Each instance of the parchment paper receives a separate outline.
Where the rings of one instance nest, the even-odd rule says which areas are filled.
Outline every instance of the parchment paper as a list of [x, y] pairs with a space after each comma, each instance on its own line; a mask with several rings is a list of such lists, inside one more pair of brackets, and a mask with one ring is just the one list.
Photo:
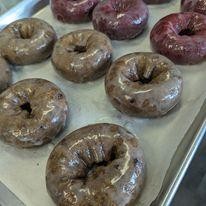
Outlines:
[[[67, 134], [80, 127], [98, 122], [109, 122], [119, 124], [125, 127], [138, 136], [145, 153], [145, 157], [147, 162], [147, 178], [145, 187], [139, 200], [135, 205], [142, 206], [148, 206], [155, 198], [160, 190], [161, 185], [172, 158], [178, 145], [197, 114], [206, 96], [206, 84], [205, 80], [206, 74], [206, 62], [204, 63], [192, 66], [179, 66], [183, 74], [184, 82], [184, 87], [181, 104], [174, 109], [167, 115], [161, 118], [148, 120], [146, 119], [132, 118], [122, 114], [112, 107], [105, 94], [104, 87], [104, 77], [98, 80], [90, 83], [82, 84], [75, 84], [65, 80], [55, 72], [49, 60], [39, 64], [22, 67], [17, 67], [13, 73], [15, 82], [22, 79], [34, 77], [39, 77], [47, 79], [57, 84], [65, 93], [69, 102], [70, 110], [68, 125], [64, 132], [56, 139], [52, 143], [36, 149], [28, 149], [20, 150], [4, 144], [0, 141], [0, 180], [22, 201], [28, 206], [53, 206], [54, 204], [47, 193], [45, 185], [45, 168], [48, 157], [52, 149], [57, 142]], [[124, 54], [139, 51], [151, 51], [149, 37], [149, 32], [154, 24], [162, 17], [168, 14], [179, 11], [179, 0], [174, 0], [170, 3], [162, 5], [149, 6], [150, 12], [149, 26], [143, 34], [134, 40], [126, 41], [113, 41], [114, 53], [114, 59]], [[62, 24], [53, 19], [49, 6], [37, 13], [35, 16], [43, 19], [53, 25], [59, 36], [74, 30], [81, 28], [92, 28], [91, 23], [72, 25]]]

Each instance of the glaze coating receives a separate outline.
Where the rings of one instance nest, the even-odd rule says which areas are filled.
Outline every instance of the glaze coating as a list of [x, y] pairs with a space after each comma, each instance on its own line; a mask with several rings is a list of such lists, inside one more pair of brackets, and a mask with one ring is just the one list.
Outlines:
[[117, 125], [102, 123], [87, 126], [79, 129], [66, 136], [53, 150], [47, 162], [46, 177], [46, 182], [48, 191], [52, 198], [58, 206], [90, 206], [88, 205], [97, 206], [129, 206], [139, 195], [144, 184], [145, 174], [145, 163], [142, 150], [140, 148], [138, 140], [129, 132], [125, 129]]
[[188, 11], [192, 11], [200, 13], [206, 15], [206, 0], [181, 0], [181, 10], [184, 12]]
[[56, 34], [53, 28], [49, 24], [44, 21], [40, 19], [34, 18], [26, 18], [24, 19], [18, 20], [10, 24], [0, 32], [0, 48], [2, 56], [12, 64], [20, 65], [24, 65], [31, 64], [43, 61], [51, 55], [53, 48], [53, 46], [56, 40]]
[[60, 89], [54, 84], [46, 80], [42, 79], [26, 79], [16, 83], [11, 86], [0, 95], [0, 138], [9, 144], [19, 147], [30, 147], [39, 146], [43, 144], [47, 143], [53, 139], [60, 131], [65, 126], [68, 109], [66, 100], [64, 95]]
[[143, 0], [145, 3], [150, 4], [158, 4], [167, 3], [171, 1], [172, 0]]
[[176, 67], [172, 62], [165, 57], [158, 54], [150, 53], [132, 53], [121, 57], [114, 62], [111, 66], [107, 74], [106, 73], [105, 86], [106, 92], [111, 102], [115, 108], [122, 112], [133, 116], [144, 117], [158, 117], [164, 115], [176, 105], [180, 100], [182, 89], [182, 79], [180, 71]]
[[92, 15], [92, 11], [99, 1], [99, 0], [55, 0], [51, 0], [51, 7], [53, 14], [59, 21], [67, 23], [78, 23], [88, 21], [90, 20]]
[[12, 79], [12, 74], [8, 63], [0, 56], [0, 92], [1, 92], [7, 88], [11, 83]]
[[93, 16], [92, 21], [95, 29], [102, 32], [106, 34], [110, 39], [117, 40], [131, 39], [137, 36], [143, 31], [147, 24], [149, 12], [146, 4], [141, 0], [106, 0], [99, 3], [95, 8], [93, 12]]
[[52, 62], [57, 71], [64, 77], [69, 80], [74, 82], [79, 83], [95, 80], [105, 74], [106, 70], [108, 69], [111, 64], [112, 60], [112, 48], [111, 43], [108, 37], [102, 33], [98, 32], [94, 30], [78, 30], [65, 35], [59, 39], [55, 45], [54, 50], [52, 56]]
[[180, 64], [195, 64], [202, 61], [206, 58], [206, 16], [198, 13], [192, 12], [187, 12], [183, 13], [179, 13], [171, 14], [161, 19], [154, 27], [151, 32], [150, 37], [152, 46], [155, 51], [167, 57], [175, 63]]

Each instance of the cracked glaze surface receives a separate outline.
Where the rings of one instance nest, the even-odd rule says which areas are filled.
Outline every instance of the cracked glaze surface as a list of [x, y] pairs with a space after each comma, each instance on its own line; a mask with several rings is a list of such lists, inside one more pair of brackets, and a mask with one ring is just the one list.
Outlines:
[[172, 62], [165, 57], [158, 54], [150, 53], [132, 53], [121, 57], [114, 62], [106, 75], [105, 84], [106, 92], [108, 96], [114, 107], [121, 111], [130, 115], [142, 117], [156, 117], [164, 115], [176, 105], [180, 101], [180, 97], [182, 92], [182, 77], [180, 72], [175, 66]]
[[192, 11], [204, 14], [205, 16], [206, 14], [206, 0], [181, 0], [181, 10], [185, 12], [186, 11]]
[[192, 12], [186, 12], [184, 13], [177, 13], [171, 14], [161, 19], [154, 27], [151, 32], [150, 37], [152, 46], [155, 51], [161, 54], [166, 56], [170, 59], [175, 63], [180, 64], [194, 64], [199, 62], [205, 60], [206, 56], [206, 16], [198, 13]]
[[34, 18], [24, 18], [26, 19], [21, 19], [14, 22], [10, 24], [0, 32], [0, 49], [2, 56], [12, 64], [20, 65], [24, 65], [31, 64], [43, 61], [51, 55], [53, 48], [53, 46], [56, 40], [56, 34], [53, 28], [49, 24], [44, 21], [40, 19]]
[[51, 0], [51, 9], [53, 13], [54, 16], [60, 21], [70, 23], [78, 23], [88, 21], [91, 19], [92, 11], [99, 1], [100, 0]]
[[12, 79], [12, 74], [8, 63], [0, 56], [0, 92], [1, 92], [7, 88], [11, 83]]
[[114, 206], [123, 206], [130, 205], [139, 195], [144, 184], [145, 172], [145, 164], [142, 151], [136, 138], [129, 132], [125, 129], [117, 125], [103, 123], [101, 124], [90, 125], [79, 129], [66, 136], [54, 149], [50, 155], [47, 164], [46, 176], [47, 188], [51, 196], [57, 205], [62, 206], [74, 205], [81, 206], [86, 206], [90, 205], [95, 206], [101, 206], [105, 205]]
[[14, 84], [6, 90], [0, 95], [0, 138], [9, 144], [19, 147], [30, 147], [39, 146], [46, 143], [50, 141], [64, 128], [68, 111], [67, 104], [65, 97], [61, 90], [54, 84], [46, 80], [42, 79], [25, 79]]
[[71, 81], [79, 83], [94, 80], [100, 77], [105, 74], [106, 70], [108, 69], [111, 64], [112, 60], [112, 48], [111, 43], [108, 37], [102, 33], [94, 30], [90, 30], [84, 29], [86, 30], [81, 30], [75, 31], [65, 35], [59, 39], [55, 45], [54, 50], [52, 56], [52, 60], [53, 64], [56, 69], [62, 76]]
[[146, 4], [141, 0], [106, 0], [99, 3], [95, 8], [93, 12], [93, 16], [92, 20], [94, 28], [108, 35], [110, 39], [119, 40], [130, 39], [134, 38], [142, 32], [146, 26], [148, 19], [149, 11]]

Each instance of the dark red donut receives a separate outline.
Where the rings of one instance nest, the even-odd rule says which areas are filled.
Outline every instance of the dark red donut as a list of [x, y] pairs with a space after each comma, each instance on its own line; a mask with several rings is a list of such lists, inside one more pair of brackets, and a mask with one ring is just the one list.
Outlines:
[[88, 21], [91, 17], [91, 13], [99, 1], [100, 0], [51, 0], [51, 8], [54, 15], [59, 21], [70, 23], [76, 23]]
[[151, 32], [150, 37], [152, 46], [155, 51], [167, 57], [177, 64], [194, 64], [200, 62], [205, 59], [206, 55], [206, 16], [198, 13], [192, 12], [187, 12], [183, 13], [179, 13], [171, 14], [161, 19], [154, 27]]
[[148, 9], [146, 4], [141, 0], [106, 0], [101, 2], [95, 7], [95, 8], [93, 12], [93, 17], [92, 19], [94, 28], [106, 34], [111, 38], [109, 39], [118, 40], [131, 39], [135, 37], [142, 32], [146, 25], [148, 20]]
[[144, 0], [145, 3], [150, 4], [158, 4], [167, 3], [171, 1], [172, 0]]
[[192, 11], [204, 14], [205, 16], [206, 14], [206, 0], [181, 0], [181, 10], [184, 11]]

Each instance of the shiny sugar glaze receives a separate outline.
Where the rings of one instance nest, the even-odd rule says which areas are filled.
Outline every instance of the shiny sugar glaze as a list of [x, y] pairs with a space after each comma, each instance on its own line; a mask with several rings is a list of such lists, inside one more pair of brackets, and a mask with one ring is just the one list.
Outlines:
[[102, 123], [87, 126], [79, 129], [66, 136], [54, 149], [50, 155], [47, 163], [46, 178], [47, 188], [51, 196], [57, 205], [66, 206], [70, 205], [75, 206], [89, 205], [96, 206], [104, 205], [119, 206], [123, 206], [130, 205], [139, 195], [143, 187], [145, 175], [145, 163], [142, 150], [141, 149], [138, 141], [130, 132], [118, 125]]

